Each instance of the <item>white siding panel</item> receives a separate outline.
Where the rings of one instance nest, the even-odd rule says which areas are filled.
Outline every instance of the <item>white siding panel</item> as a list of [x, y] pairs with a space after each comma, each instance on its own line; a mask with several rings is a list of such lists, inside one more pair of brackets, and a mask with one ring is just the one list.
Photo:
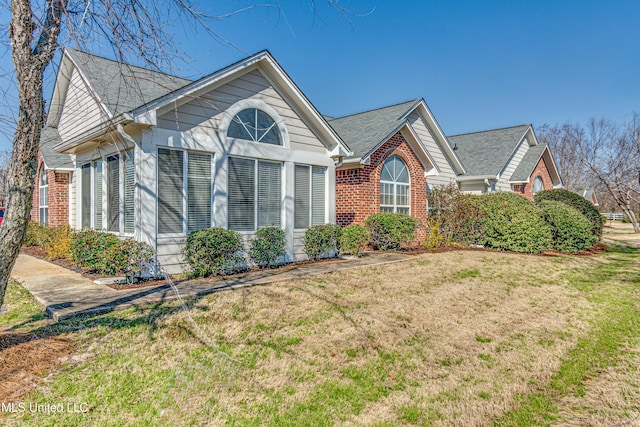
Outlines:
[[484, 194], [486, 191], [486, 185], [482, 182], [464, 182], [460, 184], [460, 190], [465, 193], [472, 194], [477, 194], [475, 195]]
[[76, 224], [76, 173], [72, 172], [69, 175], [69, 224], [71, 228], [75, 228]]
[[96, 126], [107, 118], [96, 100], [90, 93], [85, 83], [75, 68], [72, 73], [58, 128], [60, 135], [63, 140], [68, 140]]
[[294, 251], [293, 256], [295, 261], [307, 260], [308, 258], [307, 254], [304, 251], [304, 241], [305, 231], [300, 231], [298, 232], [294, 232]]
[[501, 177], [506, 181], [508, 186], [508, 181], [511, 177], [520, 163], [529, 148], [529, 144], [525, 138], [521, 143], [521, 144], [518, 148], [513, 156], [510, 160]]
[[291, 148], [319, 152], [326, 152], [325, 148], [310, 129], [294, 110], [258, 70], [254, 70], [218, 88], [158, 117], [158, 126], [166, 129], [184, 131], [189, 131], [197, 127], [217, 129], [223, 117], [224, 111], [239, 100], [252, 98], [261, 100], [275, 109], [284, 121], [290, 138]]
[[448, 185], [456, 179], [456, 174], [448, 160], [444, 154], [442, 149], [421, 117], [418, 112], [413, 112], [408, 118], [409, 122], [418, 136], [423, 145], [434, 161], [439, 172], [439, 175], [430, 176], [427, 178], [429, 185]]

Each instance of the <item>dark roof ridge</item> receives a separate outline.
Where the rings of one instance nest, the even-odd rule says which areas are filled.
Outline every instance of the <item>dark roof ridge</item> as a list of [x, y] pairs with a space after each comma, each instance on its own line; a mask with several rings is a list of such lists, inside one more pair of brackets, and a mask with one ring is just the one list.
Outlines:
[[170, 77], [193, 82], [194, 80], [184, 77], [162, 71], [152, 69], [136, 65], [126, 62], [120, 61], [104, 56], [81, 50], [69, 47], [64, 47], [64, 50], [69, 50], [75, 53], [78, 53], [102, 60], [113, 62], [117, 64], [126, 66], [149, 72], [160, 74]]
[[371, 109], [338, 117], [334, 117], [328, 121], [338, 120], [349, 117], [381, 110], [388, 108], [395, 107], [403, 104], [407, 104], [411, 102], [417, 103], [422, 100], [420, 99], [422, 98], [416, 98], [409, 100], [392, 104], [390, 105], [379, 107]]
[[481, 131], [468, 132], [452, 135], [447, 135], [447, 138], [455, 137], [459, 136], [475, 134], [498, 131], [502, 130], [511, 129], [524, 126], [525, 126], [529, 127], [533, 125], [531, 124], [524, 123], [524, 124], [515, 125], [511, 126], [507, 126], [499, 128], [483, 130]]

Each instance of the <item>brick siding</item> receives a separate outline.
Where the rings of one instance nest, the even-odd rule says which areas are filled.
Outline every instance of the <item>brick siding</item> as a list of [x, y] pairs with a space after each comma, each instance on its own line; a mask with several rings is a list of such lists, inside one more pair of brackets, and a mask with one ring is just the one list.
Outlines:
[[336, 171], [336, 220], [339, 225], [362, 224], [370, 214], [380, 212], [380, 173], [385, 160], [394, 155], [399, 157], [406, 163], [410, 177], [410, 215], [418, 220], [419, 224], [416, 238], [421, 239], [425, 236], [424, 223], [426, 219], [426, 178], [424, 174], [424, 168], [402, 135], [398, 132], [374, 152], [370, 157], [370, 164], [364, 165], [360, 168], [341, 170]]
[[35, 178], [35, 185], [32, 200], [31, 220], [39, 223], [39, 185], [41, 173], [47, 173], [49, 185], [48, 196], [48, 225], [69, 225], [69, 172], [44, 171], [44, 166], [42, 157], [39, 153], [38, 160], [38, 173]]
[[529, 183], [523, 184], [517, 193], [521, 194], [530, 199], [533, 200], [533, 184], [537, 176], [541, 176], [543, 183], [543, 189], [546, 190], [553, 189], [554, 185], [550, 173], [543, 156], [540, 159], [533, 172]]

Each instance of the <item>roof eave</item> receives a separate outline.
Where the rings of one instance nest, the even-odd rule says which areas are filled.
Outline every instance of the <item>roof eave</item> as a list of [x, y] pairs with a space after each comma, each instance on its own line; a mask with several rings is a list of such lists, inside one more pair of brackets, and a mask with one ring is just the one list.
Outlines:
[[86, 131], [72, 139], [60, 143], [52, 147], [52, 149], [61, 153], [70, 154], [70, 152], [87, 142], [95, 138], [103, 135], [116, 129], [118, 125], [128, 124], [134, 122], [133, 117], [128, 113], [122, 113], [110, 120], [102, 123]]

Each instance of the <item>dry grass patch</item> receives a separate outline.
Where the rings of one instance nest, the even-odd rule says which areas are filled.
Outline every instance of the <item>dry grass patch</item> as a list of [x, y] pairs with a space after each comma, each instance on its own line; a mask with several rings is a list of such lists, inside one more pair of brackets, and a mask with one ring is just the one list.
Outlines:
[[[406, 262], [329, 274], [299, 281], [292, 281], [219, 293], [201, 299], [191, 306], [188, 315], [173, 304], [114, 314], [83, 324], [85, 328], [74, 333], [86, 339], [108, 335], [94, 350], [90, 361], [72, 364], [33, 400], [64, 399], [87, 402], [95, 406], [89, 414], [42, 418], [26, 414], [18, 417], [24, 425], [97, 425], [101, 424], [297, 426], [348, 425], [491, 425], [496, 418], [519, 405], [521, 396], [544, 390], [578, 340], [588, 334], [599, 307], [585, 293], [569, 283], [567, 274], [600, 266], [599, 258], [545, 257], [474, 251], [422, 254]], [[201, 330], [195, 330], [189, 316]]]

